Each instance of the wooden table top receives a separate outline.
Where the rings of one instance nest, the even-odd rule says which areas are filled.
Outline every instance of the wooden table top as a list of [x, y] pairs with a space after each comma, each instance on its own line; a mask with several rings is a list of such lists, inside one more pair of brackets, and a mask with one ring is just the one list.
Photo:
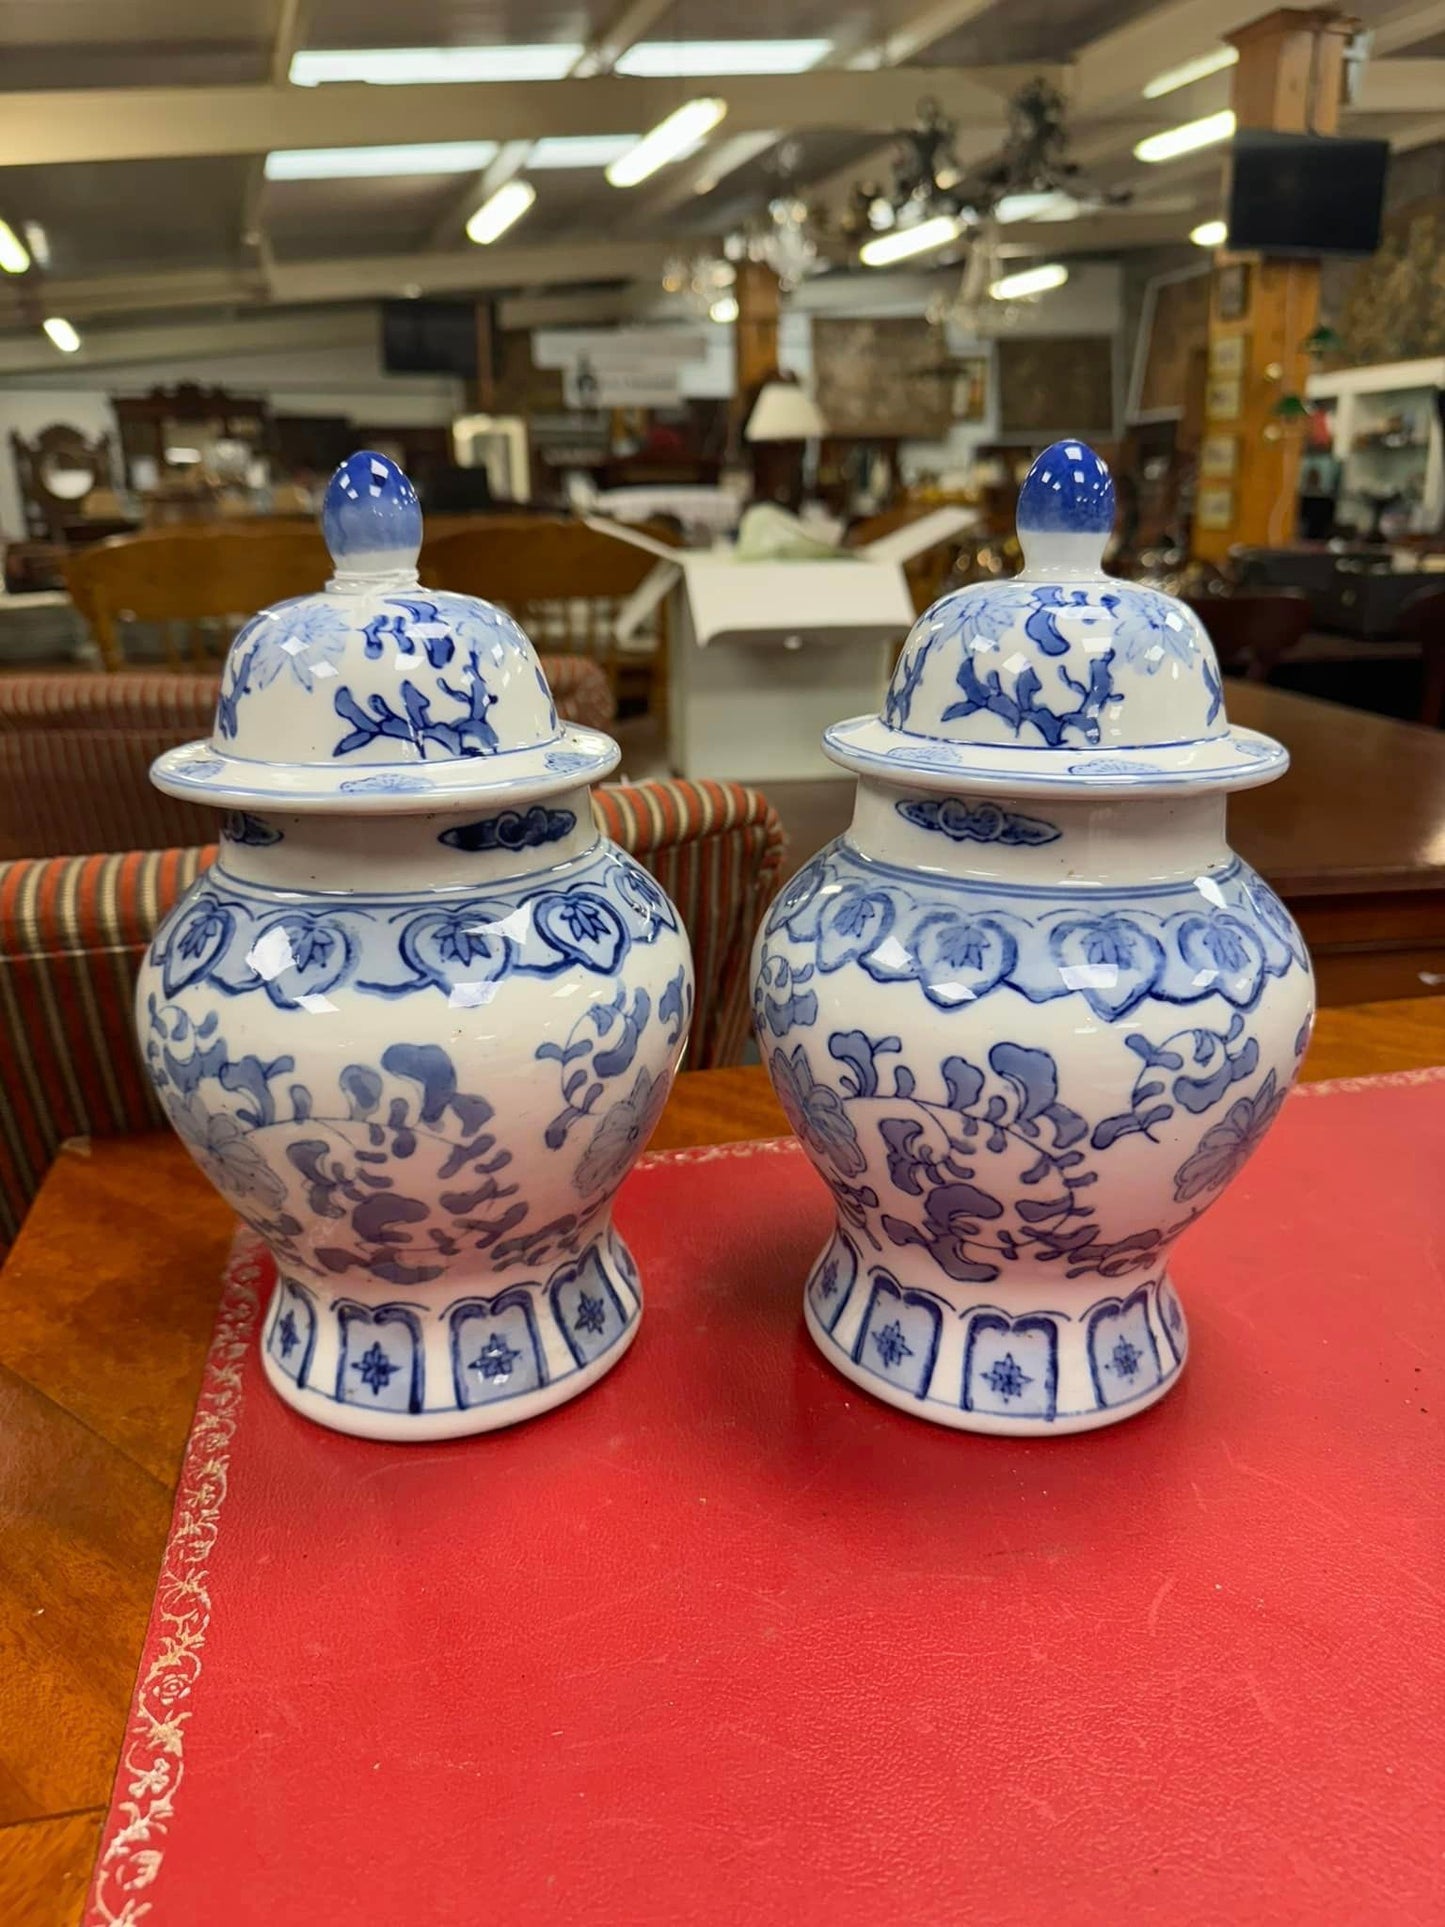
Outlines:
[[[1291, 751], [1291, 768], [1283, 780], [1232, 796], [1229, 807], [1229, 841], [1291, 903], [1303, 896], [1387, 890], [1445, 890], [1445, 733], [1267, 686], [1231, 680], [1225, 690], [1231, 721], [1273, 735]], [[789, 834], [789, 868], [796, 869], [847, 827], [852, 811], [853, 779], [838, 776], [763, 784]]]
[[[54, 1165], [0, 1276], [0, 1645], [0, 1918], [10, 1927], [68, 1927], [79, 1918], [103, 1822], [232, 1230], [230, 1214], [173, 1137], [159, 1135], [73, 1144]], [[1445, 997], [1323, 1011], [1304, 1071], [1307, 1079], [1386, 1072], [1445, 1062]], [[783, 1134], [786, 1123], [760, 1067], [683, 1074], [652, 1142], [657, 1149]]]

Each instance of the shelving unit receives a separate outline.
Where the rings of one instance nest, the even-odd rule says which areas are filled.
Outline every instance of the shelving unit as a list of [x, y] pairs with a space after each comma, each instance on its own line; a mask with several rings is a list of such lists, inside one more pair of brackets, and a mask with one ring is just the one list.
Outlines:
[[1445, 515], [1445, 447], [1436, 395], [1445, 385], [1445, 357], [1320, 373], [1308, 379], [1307, 393], [1311, 402], [1333, 404], [1332, 449], [1342, 466], [1336, 517], [1340, 524], [1364, 530], [1374, 521], [1374, 502], [1383, 496], [1402, 495], [1407, 502], [1410, 533], [1434, 533]]

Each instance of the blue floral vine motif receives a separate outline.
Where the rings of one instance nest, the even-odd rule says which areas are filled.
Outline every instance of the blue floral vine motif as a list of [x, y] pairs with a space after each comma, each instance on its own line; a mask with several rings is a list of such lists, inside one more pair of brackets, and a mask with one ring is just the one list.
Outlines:
[[1200, 1026], [1177, 1030], [1156, 1046], [1140, 1032], [1128, 1033], [1123, 1042], [1142, 1061], [1126, 1111], [1102, 1119], [1093, 1129], [1090, 1141], [1094, 1150], [1107, 1150], [1121, 1138], [1136, 1133], [1157, 1144], [1156, 1130], [1174, 1116], [1177, 1107], [1197, 1116], [1214, 1107], [1230, 1088], [1254, 1074], [1259, 1062], [1258, 1040], [1245, 1034], [1244, 1018], [1236, 1012], [1224, 1032]]
[[[892, 1244], [921, 1246], [947, 1276], [968, 1283], [988, 1283], [1017, 1259], [1059, 1264], [1070, 1278], [1093, 1274], [1114, 1279], [1146, 1267], [1191, 1223], [1203, 1204], [1176, 1223], [1105, 1239], [1088, 1198], [1098, 1174], [1088, 1158], [1137, 1130], [1149, 1135], [1177, 1108], [1202, 1114], [1258, 1067], [1258, 1050], [1233, 1022], [1227, 1032], [1181, 1032], [1175, 1042], [1192, 1044], [1192, 1064], [1182, 1049], [1136, 1043], [1143, 1064], [1132, 1111], [1094, 1127], [1061, 1098], [1055, 1060], [1048, 1051], [1004, 1041], [991, 1046], [984, 1068], [954, 1054], [938, 1066], [941, 1095], [924, 1096], [901, 1057], [901, 1038], [851, 1029], [831, 1032], [827, 1052], [842, 1067], [837, 1090], [819, 1078], [803, 1045], [771, 1055], [769, 1070], [790, 1120], [834, 1194], [839, 1215], [878, 1251], [874, 1222]], [[1240, 1099], [1205, 1136], [1176, 1179], [1176, 1198], [1187, 1204], [1224, 1183], [1266, 1131], [1278, 1106], [1272, 1073], [1253, 1099]], [[879, 1205], [875, 1189], [855, 1183], [871, 1166], [866, 1138], [874, 1133], [894, 1193], [920, 1201], [921, 1211], [906, 1218]], [[986, 1167], [1002, 1153], [1023, 1154], [1026, 1166], [996, 1188]], [[1173, 1106], [1153, 1116], [1159, 1069], [1173, 1070]]]
[[1228, 1184], [1254, 1152], [1276, 1118], [1286, 1093], [1278, 1090], [1274, 1071], [1270, 1071], [1253, 1096], [1243, 1095], [1232, 1104], [1222, 1120], [1205, 1130], [1195, 1151], [1180, 1166], [1175, 1177], [1175, 1201], [1188, 1202]]
[[775, 1050], [768, 1066], [772, 1083], [796, 1136], [844, 1179], [861, 1176], [867, 1167], [867, 1159], [860, 1147], [856, 1132], [838, 1092], [814, 1079], [805, 1048], [799, 1044], [790, 1055]]
[[554, 750], [546, 753], [544, 760], [546, 768], [550, 771], [558, 773], [565, 773], [589, 767], [596, 759], [583, 752], [572, 750]]
[[238, 732], [238, 705], [253, 692], [266, 689], [284, 672], [308, 695], [320, 680], [334, 677], [343, 658], [350, 627], [347, 617], [323, 599], [309, 596], [285, 601], [260, 613], [242, 628], [229, 652], [217, 705], [217, 732], [225, 739], [234, 739]]
[[809, 1027], [818, 1019], [817, 993], [810, 987], [816, 968], [811, 964], [794, 967], [781, 956], [765, 956], [755, 979], [754, 990], [754, 1021], [759, 1034], [781, 1039], [796, 1027]]
[[563, 840], [576, 828], [576, 818], [573, 812], [535, 804], [524, 811], [506, 810], [496, 815], [440, 832], [438, 843], [469, 853], [524, 850]]
[[665, 987], [657, 1006], [658, 1021], [671, 1025], [665, 1040], [669, 1047], [676, 1046], [690, 1027], [694, 1004], [694, 988], [685, 970], [680, 967]]
[[[1029, 663], [1015, 674], [1011, 690], [1005, 687], [1003, 663], [981, 671], [975, 653], [965, 648], [955, 676], [962, 697], [945, 708], [940, 721], [947, 723], [985, 712], [998, 718], [1020, 739], [1031, 726], [1049, 749], [1060, 748], [1067, 733], [1074, 730], [1088, 745], [1098, 743], [1101, 733], [1100, 717], [1106, 705], [1119, 699], [1112, 680], [1113, 651], [1107, 649], [1090, 657], [1086, 681], [1072, 676], [1060, 661], [1057, 672], [1060, 681], [1077, 698], [1071, 707], [1056, 710], [1040, 699], [1044, 686], [1036, 668]], [[1050, 635], [1057, 637], [1050, 608], [1042, 608], [1029, 618], [1029, 625], [1046, 624]], [[1069, 645], [1058, 636], [1059, 647], [1045, 649], [1045, 653], [1063, 657]], [[1044, 588], [1037, 595], [1062, 599], [1068, 591]], [[1028, 632], [1038, 641], [1032, 625]]]
[[470, 669], [468, 686], [458, 689], [438, 677], [436, 688], [460, 707], [461, 713], [449, 720], [431, 717], [431, 698], [407, 678], [400, 683], [401, 707], [399, 712], [382, 693], [371, 693], [364, 709], [347, 685], [337, 689], [332, 702], [338, 716], [354, 727], [333, 746], [333, 757], [342, 757], [386, 739], [403, 743], [424, 760], [432, 747], [443, 757], [458, 758], [494, 754], [499, 748], [498, 736], [486, 718], [495, 701], [474, 664]]
[[1167, 598], [1153, 591], [1135, 587], [1122, 592], [1103, 594], [1098, 600], [1114, 616], [1113, 639], [1118, 660], [1152, 677], [1166, 661], [1170, 659], [1191, 668], [1201, 655], [1190, 616]]
[[897, 813], [915, 826], [940, 833], [955, 842], [995, 843], [1012, 846], [1039, 845], [1057, 840], [1062, 832], [1046, 820], [1003, 809], [985, 800], [971, 803], [959, 797], [901, 799], [895, 806]]
[[[214, 1011], [197, 1025], [182, 1007], [150, 997], [147, 1004], [146, 1055], [162, 1104], [188, 1149], [246, 1222], [268, 1242], [283, 1263], [305, 1271], [318, 1265], [337, 1276], [364, 1273], [388, 1283], [412, 1287], [436, 1277], [464, 1250], [485, 1252], [495, 1264], [535, 1263], [569, 1248], [580, 1219], [572, 1212], [543, 1225], [523, 1229], [529, 1210], [510, 1174], [512, 1155], [496, 1136], [492, 1107], [481, 1095], [462, 1091], [449, 1053], [432, 1044], [394, 1043], [383, 1051], [378, 1064], [353, 1063], [338, 1075], [344, 1110], [321, 1108], [308, 1085], [296, 1078], [293, 1057], [232, 1056]], [[445, 1184], [437, 1209], [405, 1188], [405, 1173], [425, 1143], [431, 1149], [432, 1173]], [[327, 1241], [306, 1250], [304, 1225], [287, 1204], [293, 1186], [301, 1188], [312, 1216], [336, 1227]]]
[[[593, 1003], [576, 1021], [563, 1044], [547, 1041], [536, 1047], [536, 1060], [558, 1064], [563, 1107], [546, 1126], [543, 1139], [550, 1149], [559, 1151], [582, 1121], [598, 1119], [572, 1175], [575, 1188], [592, 1201], [615, 1189], [651, 1134], [667, 1095], [667, 1080], [636, 1064], [638, 1049], [653, 1013], [652, 999], [641, 986], [630, 996], [621, 984], [610, 1000]], [[673, 1025], [667, 1036], [669, 1046], [678, 1042], [691, 1013], [692, 992], [682, 969], [667, 984], [657, 1004], [658, 1020]], [[631, 1077], [630, 1087], [599, 1112], [598, 1106], [611, 1085]]]

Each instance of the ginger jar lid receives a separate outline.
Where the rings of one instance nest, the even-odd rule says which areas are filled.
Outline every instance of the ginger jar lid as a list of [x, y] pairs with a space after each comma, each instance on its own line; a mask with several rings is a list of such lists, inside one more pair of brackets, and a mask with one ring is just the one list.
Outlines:
[[1020, 492], [1016, 521], [1025, 566], [1013, 581], [971, 584], [938, 600], [914, 625], [895, 668], [881, 715], [843, 721], [825, 732], [824, 747], [833, 760], [859, 773], [928, 788], [1066, 793], [1173, 791], [1182, 787], [1233, 789], [1264, 783], [1284, 773], [1289, 757], [1273, 738], [1228, 724], [1214, 646], [1191, 609], [1175, 597], [1105, 575], [1101, 559], [1114, 519], [1114, 489], [1107, 465], [1085, 443], [1069, 440], [1053, 444], [1033, 464]]
[[152, 781], [168, 793], [218, 805], [323, 812], [424, 811], [504, 798], [525, 801], [598, 780], [615, 768], [621, 754], [610, 736], [560, 722], [536, 651], [511, 615], [484, 600], [421, 587], [416, 571], [423, 523], [415, 491], [400, 467], [381, 455], [361, 451], [340, 465], [327, 488], [321, 522], [335, 572], [321, 591], [264, 608], [240, 629], [227, 654], [212, 736], [165, 753], [152, 765]]

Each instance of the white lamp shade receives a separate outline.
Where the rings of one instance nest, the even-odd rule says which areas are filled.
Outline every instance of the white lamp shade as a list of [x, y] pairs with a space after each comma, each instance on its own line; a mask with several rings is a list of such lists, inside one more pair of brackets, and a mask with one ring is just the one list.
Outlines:
[[780, 381], [769, 381], [762, 387], [744, 431], [747, 442], [787, 442], [804, 441], [823, 436], [826, 432], [824, 422], [812, 397], [797, 384]]

